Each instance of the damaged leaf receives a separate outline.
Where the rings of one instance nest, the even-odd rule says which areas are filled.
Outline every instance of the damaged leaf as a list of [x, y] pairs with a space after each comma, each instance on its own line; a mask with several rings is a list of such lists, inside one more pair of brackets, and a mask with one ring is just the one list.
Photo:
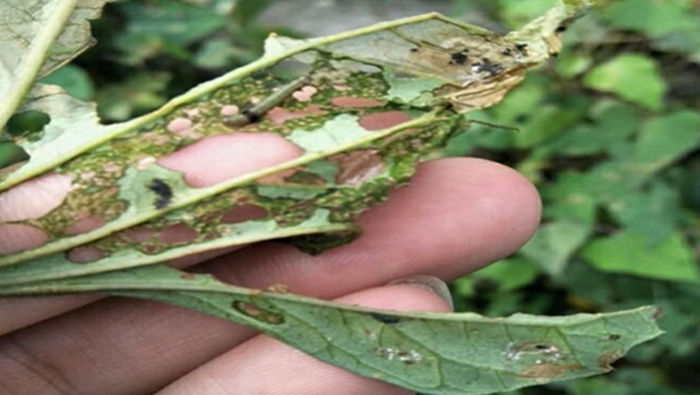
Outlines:
[[654, 338], [661, 334], [655, 323], [658, 310], [653, 307], [614, 313], [551, 318], [520, 314], [505, 318], [487, 318], [476, 314], [402, 313], [339, 305], [298, 296], [267, 291], [254, 291], [223, 284], [206, 275], [186, 275], [165, 266], [154, 266], [93, 277], [85, 277], [34, 286], [20, 286], [8, 292], [33, 294], [43, 288], [59, 293], [70, 292], [95, 292], [149, 299], [186, 307], [238, 323], [254, 327], [319, 359], [347, 369], [362, 376], [378, 379], [421, 393], [446, 395], [485, 394], [508, 391], [552, 381], [586, 377], [611, 371], [611, 364], [623, 356], [635, 345]]

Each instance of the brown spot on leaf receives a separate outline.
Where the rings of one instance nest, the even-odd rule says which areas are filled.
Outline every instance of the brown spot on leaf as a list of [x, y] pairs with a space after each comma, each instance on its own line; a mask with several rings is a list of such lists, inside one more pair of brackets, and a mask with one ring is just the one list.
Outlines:
[[613, 370], [612, 364], [617, 361], [624, 356], [624, 352], [618, 350], [605, 354], [601, 355], [598, 359], [598, 365], [600, 369], [604, 372], [608, 372]]
[[283, 315], [276, 313], [263, 309], [252, 303], [248, 302], [237, 301], [232, 303], [232, 307], [243, 314], [258, 321], [270, 324], [276, 325], [283, 324], [285, 320]]
[[8, 224], [4, 225], [0, 225], [0, 255], [11, 254], [39, 247], [49, 241], [49, 237], [41, 230], [31, 226], [22, 224]]
[[337, 164], [339, 172], [336, 177], [336, 183], [343, 185], [358, 185], [382, 173], [384, 166], [383, 160], [376, 150], [360, 150], [348, 153], [336, 155], [328, 159]]
[[360, 119], [359, 124], [365, 129], [369, 131], [377, 131], [387, 129], [409, 121], [412, 119], [406, 113], [399, 111], [392, 111], [390, 112], [383, 112], [366, 115]]
[[101, 250], [96, 247], [92, 246], [81, 246], [73, 249], [69, 251], [67, 255], [67, 259], [72, 262], [80, 264], [89, 263], [99, 260], [105, 257], [106, 255], [105, 251]]
[[533, 364], [521, 372], [519, 376], [526, 379], [546, 382], [558, 378], [567, 372], [581, 370], [581, 366], [569, 364], [567, 365], [562, 365], [546, 362], [539, 364]]
[[286, 294], [290, 292], [289, 286], [288, 286], [284, 284], [274, 284], [267, 288], [267, 292], [268, 291], [273, 293]]
[[232, 208], [224, 214], [221, 220], [221, 223], [228, 224], [234, 224], [247, 222], [247, 221], [263, 219], [269, 217], [269, 212], [264, 208], [256, 205], [248, 204], [246, 205], [236, 206]]
[[368, 108], [382, 106], [384, 103], [380, 101], [372, 99], [365, 98], [347, 97], [337, 97], [330, 102], [335, 106], [343, 108]]

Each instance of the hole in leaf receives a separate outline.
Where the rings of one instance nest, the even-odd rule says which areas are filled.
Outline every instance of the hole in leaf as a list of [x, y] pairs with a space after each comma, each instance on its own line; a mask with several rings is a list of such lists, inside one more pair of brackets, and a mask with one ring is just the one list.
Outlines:
[[369, 316], [377, 321], [381, 322], [382, 323], [391, 325], [400, 323], [401, 322], [401, 318], [396, 316], [386, 314], [374, 313], [369, 313]]
[[3, 175], [1, 170], [28, 160], [29, 156], [26, 151], [16, 144], [12, 142], [6, 141], [8, 142], [0, 142], [0, 175]]
[[16, 137], [25, 137], [31, 141], [36, 141], [41, 137], [41, 133], [46, 125], [50, 123], [51, 119], [49, 115], [43, 112], [32, 110], [16, 114], [10, 118], [6, 126], [6, 129], [9, 134]]
[[249, 317], [259, 321], [275, 325], [283, 324], [285, 320], [284, 316], [261, 308], [254, 304], [249, 302], [236, 301], [231, 305], [234, 309]]

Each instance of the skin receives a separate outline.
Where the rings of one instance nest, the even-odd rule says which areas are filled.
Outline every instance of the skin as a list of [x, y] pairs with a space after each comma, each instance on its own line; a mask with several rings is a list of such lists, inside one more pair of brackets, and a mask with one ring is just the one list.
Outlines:
[[[0, 395], [39, 394], [45, 395], [86, 394], [120, 395], [159, 394], [177, 395], [272, 394], [402, 395], [410, 392], [369, 379], [361, 378], [317, 361], [274, 340], [237, 325], [183, 309], [144, 301], [86, 296], [69, 296], [52, 298], [0, 299]], [[421, 165], [411, 186], [394, 192], [388, 202], [365, 213], [358, 222], [365, 231], [362, 239], [312, 258], [286, 245], [268, 242], [233, 251], [217, 251], [177, 261], [178, 267], [199, 264], [196, 270], [210, 272], [226, 282], [254, 288], [264, 288], [281, 282], [295, 293], [352, 304], [399, 310], [449, 311], [449, 303], [425, 286], [390, 282], [410, 276], [429, 275], [448, 280], [471, 272], [514, 252], [530, 238], [539, 223], [541, 206], [536, 190], [527, 180], [509, 168], [488, 161], [461, 158], [436, 160]], [[220, 179], [221, 174], [206, 174], [207, 158], [212, 156], [210, 149], [190, 150], [181, 163], [187, 171], [204, 178]], [[234, 174], [241, 164], [256, 160], [256, 149], [246, 156], [224, 156], [223, 170]], [[41, 208], [41, 200], [31, 204]]]

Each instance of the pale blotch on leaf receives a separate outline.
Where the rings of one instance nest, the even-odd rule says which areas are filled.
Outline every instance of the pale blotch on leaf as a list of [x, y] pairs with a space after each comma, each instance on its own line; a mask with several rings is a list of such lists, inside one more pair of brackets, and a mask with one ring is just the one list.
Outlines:
[[540, 381], [544, 383], [558, 378], [567, 372], [572, 371], [581, 370], [580, 366], [573, 364], [564, 364], [564, 365], [545, 362], [541, 362], [530, 366], [518, 375], [524, 379]]
[[333, 89], [337, 90], [335, 91], [343, 92], [347, 91], [352, 90], [352, 88], [347, 86], [341, 85], [333, 85]]
[[239, 114], [240, 110], [239, 106], [233, 105], [227, 105], [222, 107], [220, 111], [220, 115], [225, 117], [232, 116]]
[[382, 173], [384, 169], [384, 163], [377, 150], [361, 150], [343, 154], [338, 154], [328, 159], [337, 164], [339, 171], [336, 177], [336, 181], [338, 184], [355, 186], [373, 178]]
[[370, 114], [362, 117], [359, 121], [360, 126], [366, 130], [371, 131], [376, 131], [388, 129], [406, 122], [410, 121], [411, 119], [409, 115], [400, 111], [391, 111], [389, 112], [385, 112]]
[[528, 342], [520, 344], [511, 342], [507, 347], [503, 354], [508, 361], [515, 362], [519, 362], [534, 363], [538, 365], [546, 363], [557, 363], [564, 359], [564, 356], [561, 352], [558, 347], [550, 344], [537, 342]]
[[316, 87], [312, 86], [306, 86], [301, 89], [297, 91], [292, 94], [293, 97], [300, 102], [308, 102], [312, 100], [313, 96], [317, 93], [318, 93], [318, 89]]
[[0, 194], [0, 222], [13, 222], [42, 217], [60, 206], [64, 201], [73, 188], [71, 176], [54, 173], [50, 173], [28, 181]]
[[92, 246], [80, 246], [69, 251], [67, 255], [67, 259], [73, 263], [82, 264], [89, 263], [100, 260], [106, 256], [106, 252], [96, 247]]
[[285, 321], [284, 316], [261, 308], [254, 304], [249, 302], [235, 301], [232, 305], [233, 308], [243, 314], [258, 321], [270, 324], [276, 325], [283, 324]]
[[212, 136], [159, 159], [158, 164], [167, 169], [183, 173], [186, 182], [189, 186], [197, 188], [209, 187], [247, 174], [287, 162], [297, 158], [303, 154], [302, 149], [279, 135], [271, 133], [234, 133], [226, 135]]
[[0, 255], [10, 254], [27, 250], [39, 247], [49, 241], [49, 237], [41, 230], [29, 225], [19, 224], [6, 224], [0, 226]]
[[202, 136], [193, 130], [194, 123], [192, 120], [185, 118], [176, 118], [169, 123], [167, 127], [168, 131], [179, 136], [183, 137], [196, 139]]
[[389, 361], [395, 361], [400, 362], [406, 364], [412, 364], [420, 362], [423, 360], [423, 355], [418, 352], [414, 350], [401, 350], [393, 348], [384, 347], [377, 349], [376, 354], [381, 357]]
[[192, 108], [194, 109], [190, 109], [183, 111], [184, 114], [187, 118], [192, 119], [199, 117], [201, 114], [201, 113], [200, 109], [196, 108]]

